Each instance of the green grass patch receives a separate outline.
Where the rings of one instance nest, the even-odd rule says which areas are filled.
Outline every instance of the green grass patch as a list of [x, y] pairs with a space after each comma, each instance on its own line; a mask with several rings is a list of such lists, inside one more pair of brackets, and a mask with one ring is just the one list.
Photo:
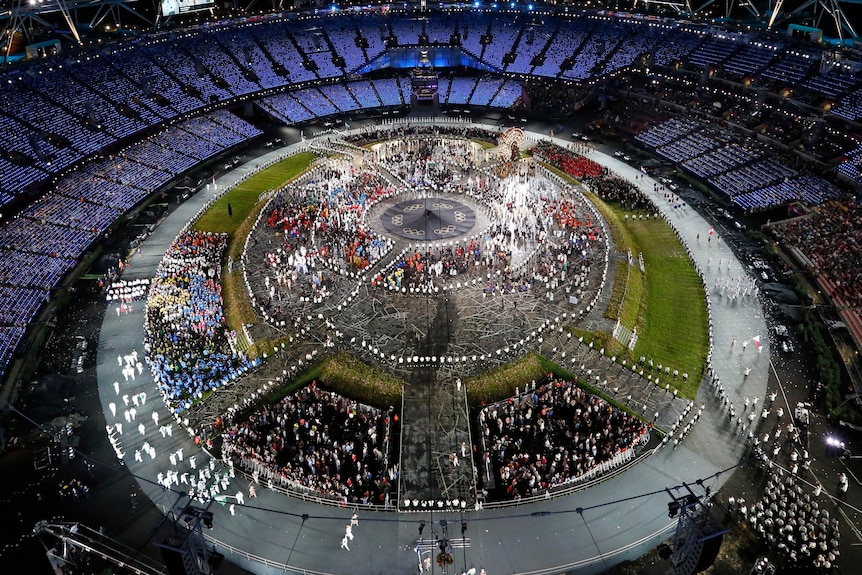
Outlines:
[[[647, 288], [645, 275], [638, 267], [630, 265], [624, 260], [616, 263], [616, 271], [609, 304], [605, 311], [605, 317], [615, 320], [619, 319], [624, 326], [630, 329], [638, 325], [638, 321], [643, 307], [645, 292]], [[640, 252], [640, 247], [629, 229], [629, 221], [625, 219], [625, 212], [612, 205], [605, 202], [593, 193], [585, 193], [589, 200], [597, 207], [607, 223], [612, 238], [617, 249], [624, 251], [631, 251], [633, 260], [637, 258]]]
[[471, 405], [477, 405], [483, 403], [492, 403], [510, 397], [514, 394], [516, 387], [522, 390], [533, 381], [542, 381], [548, 372], [544, 370], [539, 354], [531, 353], [520, 359], [469, 379], [465, 383], [467, 391], [468, 401]]
[[522, 359], [512, 362], [492, 371], [470, 379], [466, 381], [469, 404], [474, 405], [498, 402], [514, 395], [516, 387], [522, 392], [529, 387], [533, 381], [544, 382], [549, 374], [556, 378], [577, 382], [577, 385], [589, 393], [602, 398], [612, 405], [621, 409], [641, 420], [641, 416], [615, 401], [612, 397], [583, 380], [579, 380], [573, 373], [560, 365], [537, 353], [530, 353]]
[[614, 280], [610, 300], [604, 314], [607, 318], [615, 319], [619, 317], [621, 312], [623, 301], [626, 291], [627, 280], [630, 267], [625, 261], [616, 262]]
[[628, 278], [625, 289], [625, 294], [620, 312], [619, 318], [622, 325], [629, 327], [636, 326], [642, 310], [646, 291], [646, 281], [645, 274], [637, 267], [626, 265], [629, 271]]
[[242, 419], [252, 412], [257, 410], [262, 403], [271, 405], [279, 402], [292, 393], [315, 381], [327, 389], [365, 404], [386, 410], [391, 406], [399, 407], [404, 382], [398, 378], [370, 366], [348, 354], [341, 353], [334, 356], [315, 363], [292, 379], [273, 389], [260, 403], [248, 407], [235, 418]]
[[[222, 283], [225, 318], [229, 326], [239, 334], [243, 333], [241, 327], [243, 325], [256, 323], [258, 318], [246, 294], [242, 271], [237, 269], [229, 273], [223, 268]], [[251, 357], [257, 357], [257, 353], [252, 349], [242, 349]], [[245, 341], [244, 337], [239, 340]]]
[[[385, 410], [393, 406], [399, 409], [403, 381], [368, 365], [352, 356], [342, 353], [315, 363], [292, 379], [283, 382], [280, 386], [272, 388], [266, 395], [253, 404], [244, 407], [234, 415], [233, 420], [238, 421], [246, 419], [263, 406], [277, 404], [290, 395], [315, 381], [323, 388], [370, 406]], [[204, 398], [214, 393], [214, 390], [204, 394]]]
[[[595, 205], [606, 221], [613, 241], [616, 247], [623, 250], [633, 246], [633, 241], [623, 222], [623, 218], [624, 212], [616, 210], [610, 205], [594, 194], [585, 190], [584, 195]], [[570, 177], [569, 181], [578, 182]]]
[[472, 141], [478, 144], [484, 149], [490, 149], [496, 147], [498, 143], [480, 139], [473, 139]]
[[358, 401], [384, 409], [392, 406], [399, 407], [404, 384], [403, 380], [393, 375], [373, 367], [346, 353], [339, 353], [323, 362], [319, 376], [329, 389]]
[[594, 349], [606, 349], [606, 355], [616, 356], [621, 355], [622, 347], [618, 341], [612, 338], [611, 334], [603, 331], [590, 331], [566, 325], [566, 329], [571, 333], [573, 337], [582, 339], [583, 343], [588, 345], [592, 342]]
[[[617, 262], [610, 302], [605, 311], [605, 317], [615, 320], [619, 319], [624, 326], [630, 329], [638, 325], [642, 313], [647, 285], [646, 275], [650, 274], [648, 267], [645, 275], [638, 266], [629, 265], [627, 260]], [[586, 193], [587, 197], [600, 211], [608, 224], [614, 243], [618, 250], [631, 251], [633, 260], [637, 259], [643, 249], [629, 227], [635, 220], [630, 221], [625, 218], [626, 212], [613, 205], [606, 203], [594, 194]]]
[[681, 378], [673, 384], [684, 398], [694, 398], [700, 384], [702, 370], [705, 364], [708, 350], [708, 317], [702, 284], [683, 247], [670, 227], [661, 219], [629, 221], [628, 228], [643, 253], [646, 272], [644, 299], [638, 321], [638, 339], [634, 352], [635, 356], [644, 356], [658, 364], [669, 366], [691, 376], [686, 384]]
[[[631, 360], [643, 356], [680, 373], [679, 378], [672, 383], [682, 397], [695, 398], [708, 352], [708, 318], [702, 284], [682, 245], [669, 225], [661, 219], [625, 219], [631, 213], [603, 201], [593, 194], [586, 192], [586, 196], [597, 208], [606, 220], [616, 248], [623, 251], [630, 249], [634, 258], [643, 253], [645, 274], [637, 267], [622, 263], [627, 268], [624, 273], [618, 263], [610, 304], [605, 315], [613, 319], [620, 318], [624, 326], [637, 328], [638, 339], [633, 353], [609, 340], [604, 346], [611, 353]], [[572, 182], [577, 182], [549, 165], [551, 170]], [[688, 382], [683, 382], [682, 373], [690, 374]]]
[[[262, 194], [282, 187], [304, 172], [317, 156], [310, 152], [304, 152], [285, 159], [259, 172], [240, 183], [217, 200], [194, 224], [193, 228], [197, 230], [228, 234], [229, 240], [227, 251], [228, 258], [239, 259], [245, 246], [246, 238], [251, 232], [257, 216], [263, 205], [259, 200]], [[258, 317], [248, 299], [245, 289], [242, 272], [238, 269], [230, 273], [226, 264], [222, 270], [223, 297], [226, 321], [230, 329], [242, 334], [242, 325], [258, 323]], [[256, 346], [245, 350], [252, 358], [257, 355]]]
[[[194, 224], [194, 229], [219, 233], [227, 233], [232, 239], [240, 226], [252, 212], [259, 199], [260, 195], [268, 191], [278, 189], [307, 169], [309, 165], [317, 156], [310, 152], [303, 152], [285, 159], [243, 181], [219, 198]], [[229, 203], [231, 208], [231, 214], [227, 213]]]

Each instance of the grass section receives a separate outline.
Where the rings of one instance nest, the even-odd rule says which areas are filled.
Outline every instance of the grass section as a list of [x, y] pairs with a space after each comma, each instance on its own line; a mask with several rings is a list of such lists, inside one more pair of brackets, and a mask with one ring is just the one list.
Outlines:
[[351, 355], [344, 353], [340, 353], [324, 361], [320, 371], [320, 378], [328, 388], [364, 403], [385, 409], [391, 406], [399, 406], [404, 383], [400, 378], [368, 365]]
[[621, 216], [624, 212], [615, 210], [611, 205], [605, 202], [593, 193], [584, 191], [584, 195], [594, 204], [606, 221], [610, 234], [615, 246], [624, 250], [634, 245], [633, 239], [627, 228], [624, 224]]
[[[194, 224], [193, 229], [218, 233], [227, 233], [229, 237], [228, 257], [234, 259], [241, 257], [247, 236], [251, 231], [262, 205], [260, 198], [264, 193], [281, 188], [306, 170], [311, 163], [317, 156], [310, 152], [304, 152], [285, 159], [243, 181], [216, 201]], [[256, 323], [258, 318], [247, 297], [241, 270], [228, 271], [228, 266], [224, 266], [222, 272], [222, 281], [225, 315], [228, 326], [239, 334], [243, 334], [242, 325]], [[258, 356], [258, 346], [242, 350], [252, 357]]]
[[634, 355], [653, 359], [656, 364], [662, 364], [692, 376], [687, 383], [680, 379], [674, 383], [683, 397], [694, 398], [699, 386], [708, 350], [708, 317], [702, 284], [683, 247], [670, 227], [663, 220], [652, 219], [635, 221], [628, 224], [634, 238], [642, 250], [646, 269], [646, 288], [638, 323], [639, 338], [634, 351]]
[[465, 383], [467, 391], [468, 401], [471, 405], [496, 402], [512, 396], [516, 387], [523, 390], [525, 386], [533, 381], [541, 381], [547, 374], [542, 364], [540, 356], [535, 353], [531, 353], [520, 359], [469, 379]]
[[614, 284], [613, 285], [610, 299], [604, 315], [609, 318], [617, 318], [621, 313], [623, 302], [625, 296], [629, 270], [630, 267], [626, 261], [618, 261], [615, 266]]
[[[322, 387], [365, 404], [385, 410], [392, 406], [399, 406], [402, 391], [403, 381], [368, 365], [350, 355], [342, 353], [316, 363], [292, 379], [273, 389], [256, 403], [245, 407], [235, 416], [236, 420], [244, 419], [251, 413], [258, 410], [261, 405], [271, 405], [279, 402], [289, 395], [316, 380]], [[212, 391], [205, 395], [216, 392]]]
[[[241, 225], [252, 213], [259, 199], [260, 195], [268, 191], [278, 189], [307, 169], [308, 165], [318, 156], [310, 152], [303, 152], [285, 159], [243, 181], [216, 201], [194, 224], [194, 229], [219, 233], [225, 232], [233, 239]], [[229, 203], [232, 214], [227, 213]]]
[[[645, 288], [643, 274], [638, 267], [631, 266], [624, 260], [616, 263], [616, 271], [609, 304], [605, 311], [605, 317], [615, 320], [619, 319], [624, 326], [631, 328], [636, 325], [641, 306], [641, 301]], [[628, 223], [624, 218], [624, 213], [605, 202], [594, 194], [585, 191], [585, 196], [595, 205], [607, 223], [614, 245], [621, 250], [631, 250], [633, 258], [638, 256], [638, 246], [628, 227]]]
[[[241, 270], [235, 270], [229, 273], [223, 268], [222, 283], [222, 292], [224, 304], [224, 313], [229, 326], [237, 330], [238, 342], [247, 343], [240, 325], [257, 323], [258, 318], [247, 296]], [[241, 350], [251, 357], [255, 357], [259, 355], [255, 349], [249, 349], [247, 345], [240, 345]]]
[[644, 273], [638, 267], [627, 265], [629, 271], [628, 275], [628, 279], [625, 290], [625, 298], [623, 300], [619, 318], [622, 324], [627, 327], [637, 325], [638, 320], [642, 310], [646, 291], [646, 278]]
[[[614, 205], [606, 203], [593, 194], [585, 193], [606, 220], [615, 246], [621, 250], [631, 249], [634, 259], [643, 254], [646, 273], [641, 272], [638, 266], [630, 266], [624, 261], [625, 271], [618, 266], [609, 307], [605, 315], [615, 320], [618, 316], [626, 327], [637, 327], [638, 340], [633, 353], [607, 338], [606, 349], [631, 361], [642, 356], [653, 361], [656, 366], [660, 364], [690, 375], [687, 383], [680, 377], [672, 383], [682, 397], [695, 398], [708, 352], [708, 318], [702, 284], [682, 245], [670, 227], [661, 219], [625, 219], [627, 212]], [[552, 167], [548, 168], [572, 182], [577, 181]], [[592, 340], [580, 331], [576, 334], [586, 341]], [[593, 333], [593, 340], [604, 339]]]
[[564, 379], [570, 381], [577, 381], [577, 385], [589, 393], [601, 397], [613, 405], [640, 419], [640, 416], [624, 406], [619, 404], [612, 398], [583, 380], [579, 380], [576, 376], [565, 368], [541, 355], [536, 353], [531, 353], [521, 359], [498, 368], [492, 371], [467, 380], [467, 386], [468, 402], [472, 405], [497, 402], [512, 396], [517, 388], [522, 391], [528, 388], [533, 381], [544, 382], [550, 373], [555, 378]]

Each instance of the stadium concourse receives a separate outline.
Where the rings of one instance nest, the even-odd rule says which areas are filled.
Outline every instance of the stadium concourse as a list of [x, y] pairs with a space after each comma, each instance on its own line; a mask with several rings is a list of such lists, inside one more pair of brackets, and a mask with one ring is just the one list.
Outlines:
[[[147, 370], [123, 374], [126, 364], [143, 355], [143, 313], [106, 313], [101, 328], [97, 367], [100, 395], [109, 431], [122, 447], [125, 464], [139, 481], [141, 490], [164, 512], [180, 513], [187, 502], [178, 490], [165, 490], [160, 481], [170, 472], [193, 475], [202, 471], [220, 485], [229, 505], [198, 504], [213, 513], [213, 529], [205, 532], [208, 544], [242, 567], [256, 573], [309, 572], [332, 573], [382, 572], [389, 573], [415, 573], [423, 555], [419, 539], [440, 533], [444, 525], [451, 526], [450, 538], [466, 521], [469, 546], [455, 551], [452, 572], [483, 568], [488, 574], [513, 573], [601, 572], [618, 563], [638, 557], [671, 534], [676, 522], [668, 518], [668, 487], [677, 495], [685, 482], [700, 496], [706, 487], [714, 494], [731, 476], [745, 451], [743, 439], [729, 421], [709, 374], [694, 404], [705, 408], [699, 422], [678, 446], [665, 445], [633, 466], [589, 488], [556, 499], [494, 509], [424, 510], [395, 513], [362, 509], [349, 541], [349, 552], [339, 548], [354, 509], [315, 503], [275, 492], [264, 484], [255, 486], [255, 498], [249, 496], [250, 479], [210, 457], [165, 407]], [[747, 341], [768, 331], [758, 299], [725, 299], [708, 289], [714, 336], [719, 351], [713, 353], [714, 376], [720, 379], [730, 401], [741, 411], [746, 397], [767, 398], [770, 350], [766, 337], [760, 350], [724, 354], [731, 340]], [[635, 184], [659, 206], [704, 275], [705, 284], [712, 287], [724, 276], [744, 275], [744, 269], [721, 236], [710, 236], [710, 224], [694, 211], [669, 204], [651, 181], [629, 165], [593, 150], [589, 156]], [[227, 174], [177, 208], [143, 244], [122, 277], [127, 281], [152, 279], [169, 243], [219, 191], [228, 188], [254, 168], [249, 165]], [[596, 359], [597, 353], [569, 340], [570, 356]], [[122, 417], [122, 412], [134, 403], [137, 410], [132, 424]], [[267, 164], [270, 158], [263, 157], [254, 164]], [[537, 141], [547, 136], [528, 134]]]

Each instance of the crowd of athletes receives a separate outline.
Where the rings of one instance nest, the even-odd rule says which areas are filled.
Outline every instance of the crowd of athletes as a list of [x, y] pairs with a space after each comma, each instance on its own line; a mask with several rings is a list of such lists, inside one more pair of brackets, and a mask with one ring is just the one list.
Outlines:
[[[585, 272], [594, 259], [594, 242], [603, 240], [602, 229], [592, 221], [594, 217], [581, 198], [571, 195], [566, 196], [539, 171], [533, 166], [519, 169], [502, 179], [483, 177], [481, 173], [472, 174], [461, 191], [482, 202], [491, 222], [481, 235], [440, 246], [430, 244], [421, 250], [411, 250], [372, 278], [373, 285], [391, 289], [425, 289], [437, 282], [481, 278], [481, 286], [489, 294], [526, 293], [537, 287], [554, 290], [572, 280], [574, 272]], [[519, 262], [513, 258], [514, 250], [520, 250], [525, 254]]]
[[256, 482], [304, 492], [349, 503], [388, 505], [398, 472], [397, 465], [390, 463], [390, 434], [397, 433], [397, 414], [363, 405], [324, 389], [314, 382], [274, 404], [263, 406], [244, 420], [230, 425], [224, 431], [223, 454], [237, 466], [252, 474]]
[[453, 138], [443, 138], [433, 135], [419, 135], [408, 139], [393, 140], [380, 144], [377, 151], [378, 162], [402, 180], [417, 188], [432, 188], [436, 190], [450, 190], [454, 182], [476, 167], [477, 155], [482, 153], [478, 150], [478, 145], [467, 139]]
[[225, 322], [221, 292], [220, 275], [221, 257], [227, 245], [227, 235], [188, 230], [177, 237], [167, 251], [152, 282], [146, 311], [145, 332], [146, 359], [158, 388], [168, 405], [178, 414], [189, 407], [206, 392], [234, 380], [258, 363], [234, 351], [232, 344], [235, 335], [229, 332]]
[[484, 407], [478, 415], [479, 448], [483, 467], [489, 466], [493, 475], [493, 490], [489, 479], [486, 487], [490, 498], [518, 499], [543, 494], [554, 488], [578, 479], [636, 446], [645, 436], [649, 427], [635, 417], [578, 387], [576, 383], [560, 379], [550, 379], [548, 383], [503, 402]]
[[332, 160], [313, 170], [298, 182], [289, 184], [277, 193], [267, 205], [265, 215], [251, 236], [246, 266], [252, 275], [263, 275], [262, 285], [256, 285], [249, 294], [271, 320], [280, 321], [291, 316], [291, 306], [302, 300], [320, 302], [331, 293], [336, 275], [362, 270], [376, 262], [389, 250], [390, 244], [376, 235], [364, 222], [365, 211], [378, 200], [395, 195], [398, 191], [373, 172], [355, 167], [347, 160]]
[[786, 559], [791, 567], [813, 573], [828, 573], [832, 571], [839, 553], [839, 522], [837, 516], [831, 516], [827, 507], [819, 505], [818, 500], [821, 490], [819, 484], [812, 495], [806, 491], [798, 475], [777, 471], [770, 473], [763, 495], [756, 503], [749, 505], [742, 499], [729, 498], [729, 511], [749, 524], [763, 542]]

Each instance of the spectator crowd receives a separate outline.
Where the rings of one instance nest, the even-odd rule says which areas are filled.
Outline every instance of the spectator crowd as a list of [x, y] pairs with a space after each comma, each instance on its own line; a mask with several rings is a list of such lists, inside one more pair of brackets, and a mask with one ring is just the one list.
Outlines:
[[835, 293], [850, 307], [858, 309], [862, 304], [862, 239], [862, 210], [859, 205], [851, 201], [841, 202], [835, 201], [815, 209], [814, 213], [809, 217], [795, 219], [786, 224], [773, 226], [773, 231], [787, 244], [799, 250], [811, 263], [814, 273], [820, 275], [833, 285]]

